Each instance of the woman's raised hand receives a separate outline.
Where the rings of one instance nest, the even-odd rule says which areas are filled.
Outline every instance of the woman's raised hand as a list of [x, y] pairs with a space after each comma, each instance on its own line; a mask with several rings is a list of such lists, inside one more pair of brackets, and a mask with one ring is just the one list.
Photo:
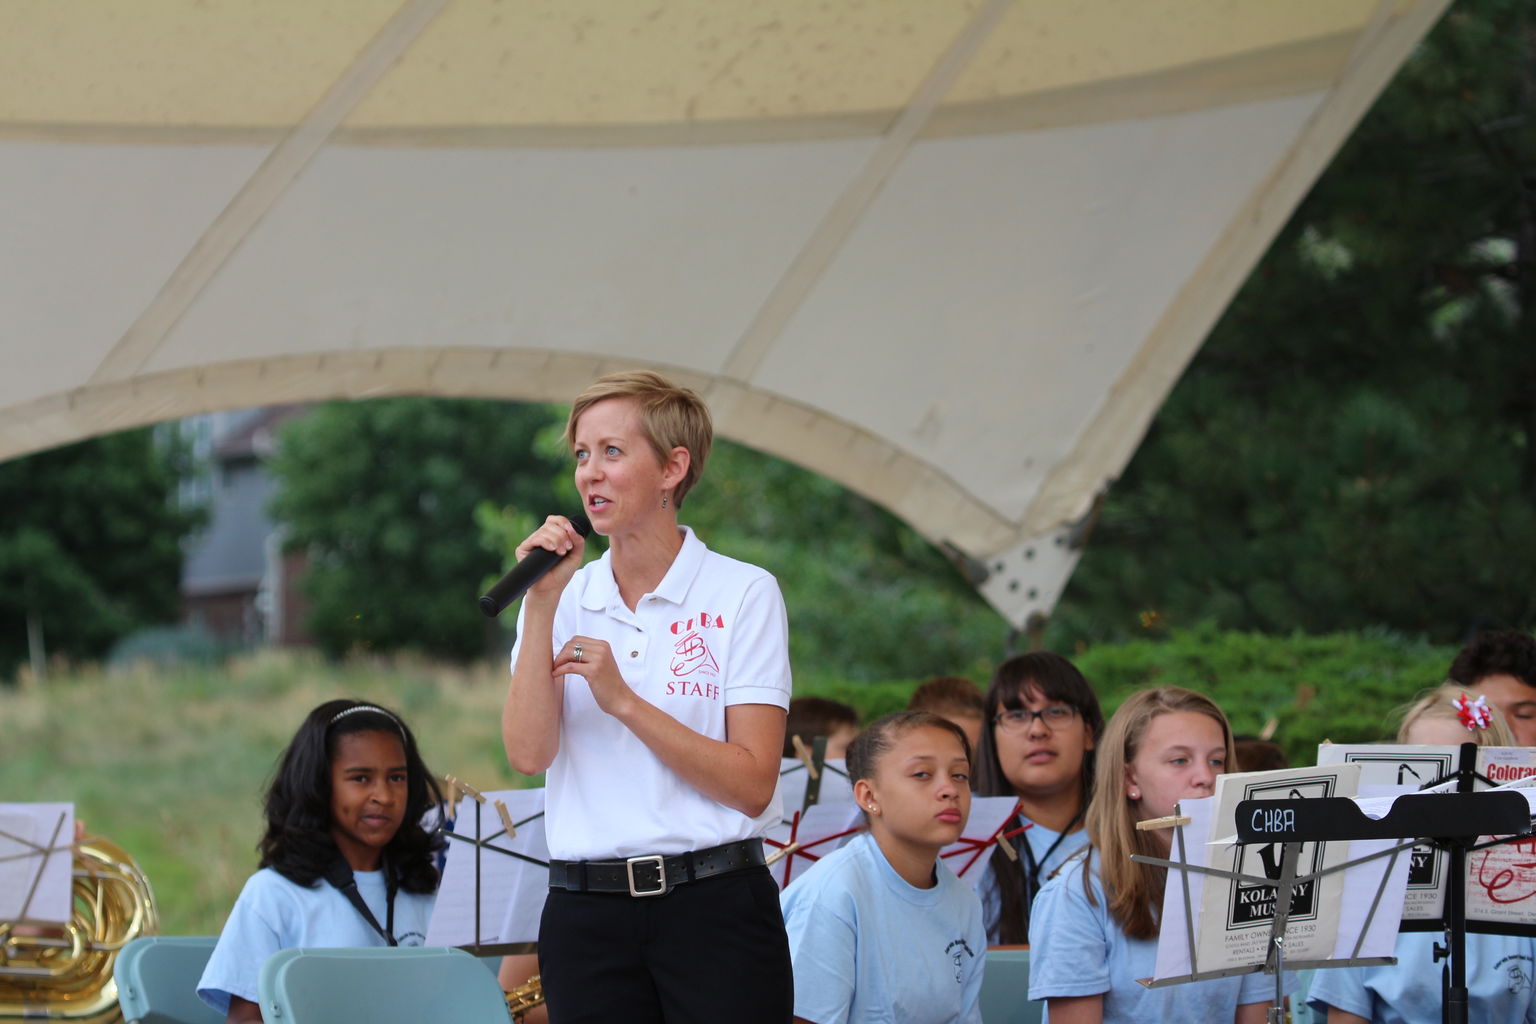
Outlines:
[[634, 699], [634, 693], [625, 680], [607, 642], [598, 639], [577, 635], [555, 652], [552, 670], [553, 675], [576, 674], [586, 679], [593, 696], [602, 710], [617, 717], [623, 717], [626, 702]]
[[515, 558], [521, 562], [533, 549], [542, 548], [565, 557], [548, 572], [529, 586], [527, 594], [557, 599], [581, 564], [585, 540], [565, 516], [551, 515], [515, 549]]

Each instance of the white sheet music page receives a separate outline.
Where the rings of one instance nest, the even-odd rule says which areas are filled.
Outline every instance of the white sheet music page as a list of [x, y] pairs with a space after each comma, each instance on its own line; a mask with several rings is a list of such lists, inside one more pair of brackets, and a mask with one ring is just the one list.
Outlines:
[[819, 803], [812, 806], [797, 821], [791, 820], [770, 828], [765, 834], [764, 850], [767, 857], [774, 860], [768, 868], [781, 891], [819, 859], [843, 845], [863, 826], [863, 814], [859, 806], [850, 800], [845, 802]]
[[[1536, 840], [1522, 840], [1469, 854], [1466, 869], [1467, 921], [1516, 923], [1536, 926]], [[1324, 744], [1319, 747], [1319, 764], [1358, 763], [1362, 770], [1362, 793], [1366, 786], [1394, 787], [1380, 792], [1412, 792], [1455, 773], [1460, 747], [1392, 744]], [[1425, 844], [1413, 847], [1403, 920], [1438, 920], [1445, 914], [1448, 859], [1446, 852]], [[1536, 748], [1479, 746], [1475, 771], [1489, 781], [1475, 784], [1480, 792], [1492, 784], [1500, 788], [1527, 788], [1536, 784]], [[1430, 791], [1454, 792], [1455, 781], [1443, 781]]]
[[[1207, 879], [1204, 889], [1197, 951], [1199, 972], [1264, 963], [1268, 954], [1277, 898], [1276, 885], [1221, 879]], [[1235, 832], [1236, 809], [1239, 801], [1357, 796], [1360, 767], [1343, 763], [1332, 767], [1299, 768], [1221, 775], [1216, 780], [1214, 821], [1221, 834]], [[1331, 955], [1338, 936], [1340, 909], [1344, 899], [1343, 873], [1335, 873], [1300, 883], [1293, 889], [1285, 933], [1287, 958], [1319, 961]], [[1211, 866], [1247, 876], [1274, 880], [1280, 878], [1283, 844], [1276, 842], [1212, 847]], [[1301, 843], [1296, 874], [1305, 875], [1344, 863], [1348, 853], [1347, 843]]]
[[67, 924], [73, 915], [72, 885], [74, 822], [74, 805], [70, 803], [0, 803], [0, 921], [26, 920], [41, 923]]
[[1019, 805], [1017, 797], [973, 797], [970, 811], [961, 839], [941, 850], [939, 857], [957, 876], [967, 881], [974, 890], [986, 873], [984, 869], [996, 847], [995, 838], [1008, 822]]
[[[782, 758], [778, 786], [782, 817], [785, 824], [789, 823], [794, 813], [802, 808], [809, 780], [808, 768], [804, 762], [796, 758]], [[854, 800], [851, 781], [847, 778], [845, 761], [841, 758], [828, 760], [823, 766], [818, 803], [848, 803]]]
[[[1360, 765], [1362, 792], [1387, 793], [1412, 793], [1455, 772], [1460, 751], [1457, 746], [1386, 744], [1321, 744], [1318, 749], [1319, 766], [1348, 763]], [[1426, 844], [1413, 847], [1407, 880], [1407, 890], [1403, 916], [1405, 920], [1427, 920], [1440, 918], [1444, 909], [1447, 862], [1444, 854]], [[1376, 787], [1396, 787], [1389, 790]]]
[[[548, 889], [548, 853], [543, 822], [544, 788], [485, 792], [486, 803], [479, 806], [479, 836], [476, 832], [476, 802], [467, 796], [459, 804], [452, 832], [462, 837], [488, 839], [479, 856], [480, 934], [476, 935], [475, 911], [476, 849], [472, 843], [448, 837], [448, 855], [425, 940], [427, 946], [471, 946], [536, 941], [538, 921]], [[515, 838], [499, 834], [505, 830], [493, 803], [502, 800], [518, 829]]]

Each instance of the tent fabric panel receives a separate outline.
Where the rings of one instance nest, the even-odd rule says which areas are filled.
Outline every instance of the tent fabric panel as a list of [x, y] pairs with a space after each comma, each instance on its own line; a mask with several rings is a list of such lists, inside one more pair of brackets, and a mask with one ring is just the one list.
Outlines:
[[[736, 6], [712, 0], [668, 0], [650, 5], [615, 5], [609, 0], [532, 0], [513, 6], [485, 0], [458, 0], [447, 7], [350, 119], [354, 130], [492, 126], [559, 127], [755, 122], [879, 113], [887, 122], [981, 5], [981, 0], [890, 0], [864, 5], [778, 0]], [[110, 0], [11, 0], [0, 8], [0, 122], [42, 126], [166, 126], [261, 129], [295, 124], [402, 4], [400, 0], [316, 0], [312, 3], [208, 4], [193, 0], [144, 0], [129, 7]], [[1358, 32], [1377, 7], [1376, 0], [1289, 0], [1285, 3], [1217, 3], [1212, 0], [1145, 0], [1074, 6], [1068, 19], [1055, 4], [1015, 3], [947, 100], [963, 105], [1141, 77]]]
[[252, 357], [407, 346], [474, 345], [561, 349], [713, 372], [839, 186], [862, 163], [869, 141], [771, 147], [714, 147], [706, 150], [448, 151], [325, 150], [256, 228], [144, 367], [149, 373], [195, 365], [222, 351]]
[[0, 406], [73, 387], [82, 382], [158, 291], [190, 247], [263, 159], [266, 150], [254, 147], [203, 146], [180, 151], [151, 146], [125, 147], [0, 142], [0, 222], [6, 225], [4, 246], [0, 246], [0, 304], [7, 312], [0, 334], [0, 366], [25, 368], [25, 372], [0, 372]]
[[982, 496], [1004, 520], [1021, 521], [1046, 475], [1103, 407], [1112, 384], [1187, 276], [1199, 265], [1305, 124], [1320, 98], [1311, 96], [1161, 119], [1018, 135], [924, 142], [914, 148], [762, 364], [751, 383], [837, 414], [945, 471], [961, 488]]

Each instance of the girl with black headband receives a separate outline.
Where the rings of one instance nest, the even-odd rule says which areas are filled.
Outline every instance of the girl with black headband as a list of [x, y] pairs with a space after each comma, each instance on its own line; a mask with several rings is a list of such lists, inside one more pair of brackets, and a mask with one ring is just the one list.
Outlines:
[[259, 1022], [258, 978], [269, 955], [285, 948], [422, 945], [439, 879], [434, 860], [441, 841], [421, 824], [430, 810], [441, 809], [442, 795], [420, 755], [411, 732], [396, 714], [375, 704], [345, 699], [326, 702], [310, 712], [283, 754], [265, 797], [266, 831], [259, 844], [260, 867], [243, 888], [198, 985], [198, 996], [232, 1022]]
[[985, 718], [976, 757], [975, 790], [979, 796], [1017, 796], [1021, 808], [1008, 827], [1014, 857], [995, 849], [979, 888], [990, 943], [1007, 945], [1027, 943], [1031, 904], [1045, 880], [1065, 861], [1088, 844], [1083, 820], [1094, 781], [1095, 748], [1104, 727], [1104, 718], [1094, 691], [1072, 662], [1054, 653], [1040, 651], [1014, 656], [997, 667], [985, 698]]

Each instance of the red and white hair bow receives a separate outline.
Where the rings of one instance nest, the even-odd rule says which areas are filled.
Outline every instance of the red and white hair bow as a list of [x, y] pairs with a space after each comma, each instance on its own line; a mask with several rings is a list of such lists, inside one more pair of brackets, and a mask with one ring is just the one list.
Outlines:
[[1488, 727], [1492, 721], [1492, 715], [1485, 696], [1480, 696], [1473, 701], [1464, 691], [1461, 696], [1452, 700], [1458, 719], [1469, 731]]

